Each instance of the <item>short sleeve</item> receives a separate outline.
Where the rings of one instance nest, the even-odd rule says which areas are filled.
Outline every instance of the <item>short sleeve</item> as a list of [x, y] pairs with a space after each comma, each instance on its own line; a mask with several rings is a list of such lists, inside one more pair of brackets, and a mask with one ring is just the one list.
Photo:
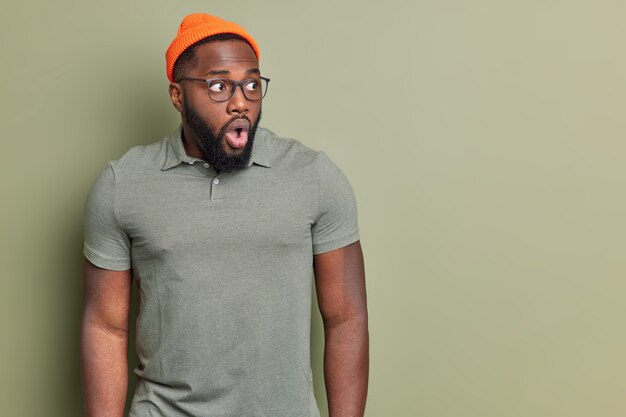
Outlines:
[[84, 255], [92, 263], [100, 268], [112, 270], [126, 270], [131, 267], [130, 256], [130, 240], [128, 236], [120, 226], [115, 211], [115, 175], [110, 162], [92, 185], [86, 201], [84, 225], [85, 232], [84, 237]]
[[354, 194], [351, 186], [345, 175], [341, 171], [322, 151], [318, 158], [317, 164], [319, 183], [319, 211], [315, 222], [312, 227], [313, 254], [319, 254], [341, 248], [359, 240], [356, 203]]

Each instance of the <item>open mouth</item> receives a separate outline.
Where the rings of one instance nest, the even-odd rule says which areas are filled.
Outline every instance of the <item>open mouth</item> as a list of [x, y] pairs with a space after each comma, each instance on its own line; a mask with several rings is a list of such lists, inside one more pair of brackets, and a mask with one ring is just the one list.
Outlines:
[[235, 120], [231, 122], [225, 134], [225, 138], [229, 146], [236, 149], [241, 149], [247, 144], [248, 140], [248, 136], [250, 125], [250, 123], [247, 119], [241, 118]]

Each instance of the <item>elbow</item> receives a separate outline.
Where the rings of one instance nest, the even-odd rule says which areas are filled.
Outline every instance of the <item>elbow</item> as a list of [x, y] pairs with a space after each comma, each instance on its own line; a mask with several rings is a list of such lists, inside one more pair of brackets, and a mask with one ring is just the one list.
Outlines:
[[128, 339], [128, 335], [129, 331], [128, 326], [108, 322], [86, 315], [83, 317], [82, 328], [82, 334], [94, 332], [110, 338], [119, 339]]
[[347, 327], [345, 326], [367, 329], [368, 327], [368, 317], [367, 308], [355, 310], [347, 312], [322, 315], [323, 322], [325, 330], [330, 330], [341, 327]]

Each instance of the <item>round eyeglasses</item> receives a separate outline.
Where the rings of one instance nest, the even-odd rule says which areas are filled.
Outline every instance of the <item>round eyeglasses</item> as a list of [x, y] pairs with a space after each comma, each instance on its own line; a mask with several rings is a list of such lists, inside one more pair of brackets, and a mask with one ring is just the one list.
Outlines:
[[220, 78], [213, 78], [209, 79], [188, 77], [180, 77], [177, 82], [185, 80], [206, 82], [208, 89], [208, 96], [214, 101], [221, 102], [230, 100], [234, 94], [237, 87], [240, 87], [246, 99], [250, 101], [258, 101], [264, 98], [267, 91], [270, 79], [265, 77], [254, 78], [238, 81]]

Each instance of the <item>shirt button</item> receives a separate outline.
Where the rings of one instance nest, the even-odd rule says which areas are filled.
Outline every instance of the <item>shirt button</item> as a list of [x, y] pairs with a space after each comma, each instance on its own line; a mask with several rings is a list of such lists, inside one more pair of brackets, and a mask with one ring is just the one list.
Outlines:
[[207, 168], [209, 168], [209, 164], [208, 163], [204, 163], [204, 167]]
[[218, 183], [219, 185], [219, 179], [217, 178], [216, 177], [213, 181], [213, 183], [217, 185]]

